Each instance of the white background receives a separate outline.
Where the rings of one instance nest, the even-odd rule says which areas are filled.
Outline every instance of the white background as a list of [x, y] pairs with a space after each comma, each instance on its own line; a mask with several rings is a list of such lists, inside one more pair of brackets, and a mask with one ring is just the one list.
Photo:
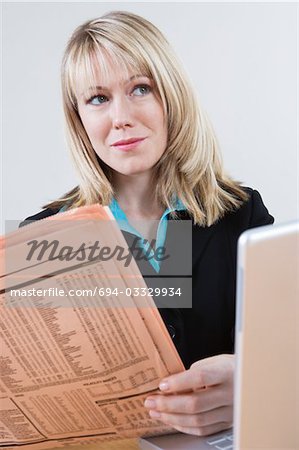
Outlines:
[[297, 113], [297, 3], [236, 3], [112, 2], [108, 3], [58, 2], [22, 2], [3, 4], [3, 182], [3, 220], [12, 219], [20, 220], [39, 211], [44, 203], [56, 198], [77, 184], [75, 173], [68, 156], [64, 139], [62, 110], [60, 96], [60, 63], [65, 45], [73, 30], [85, 20], [99, 16], [111, 10], [128, 10], [144, 16], [161, 29], [172, 43], [191, 78], [203, 106], [210, 116], [220, 143], [226, 169], [238, 180], [259, 190], [269, 210], [276, 217], [276, 223], [292, 220], [299, 216], [298, 201]]

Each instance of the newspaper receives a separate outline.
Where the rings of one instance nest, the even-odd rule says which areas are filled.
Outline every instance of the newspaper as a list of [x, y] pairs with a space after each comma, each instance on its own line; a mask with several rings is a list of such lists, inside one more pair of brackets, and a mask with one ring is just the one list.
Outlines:
[[0, 387], [0, 445], [5, 448], [45, 449], [82, 444], [92, 444], [114, 439], [161, 434], [172, 431], [151, 418], [142, 404], [148, 395], [157, 391], [160, 380], [167, 375], [183, 371], [184, 367], [134, 259], [125, 251], [127, 244], [108, 207], [93, 205], [75, 209], [34, 223], [4, 237], [0, 242], [1, 265], [0, 270], [0, 368], [1, 372]]

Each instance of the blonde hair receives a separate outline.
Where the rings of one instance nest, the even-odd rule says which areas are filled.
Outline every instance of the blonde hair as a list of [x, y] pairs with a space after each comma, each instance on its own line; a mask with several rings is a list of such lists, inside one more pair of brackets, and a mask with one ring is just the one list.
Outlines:
[[247, 195], [240, 185], [225, 174], [216, 137], [208, 118], [199, 106], [196, 96], [177, 58], [165, 37], [155, 26], [143, 18], [132, 13], [115, 11], [96, 19], [88, 21], [76, 29], [70, 39], [66, 48], [62, 64], [62, 91], [67, 135], [70, 151], [79, 175], [80, 182], [78, 186], [59, 199], [44, 206], [54, 208], [70, 208], [95, 203], [109, 205], [113, 195], [113, 187], [111, 181], [111, 171], [99, 158], [92, 147], [77, 110], [78, 83], [85, 84], [94, 79], [94, 60], [98, 62], [97, 66], [103, 74], [108, 71], [108, 60], [113, 61], [124, 70], [134, 69], [153, 80], [156, 92], [162, 104], [168, 132], [167, 148], [155, 167], [155, 195], [160, 204], [172, 208], [175, 196], [179, 197], [192, 217], [195, 223], [205, 226], [210, 226], [227, 212], [236, 209], [247, 199]]

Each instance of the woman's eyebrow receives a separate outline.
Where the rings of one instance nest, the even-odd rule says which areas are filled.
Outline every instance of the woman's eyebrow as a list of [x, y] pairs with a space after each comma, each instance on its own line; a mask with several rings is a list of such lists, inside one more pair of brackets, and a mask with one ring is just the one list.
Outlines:
[[150, 78], [146, 75], [142, 74], [136, 74], [138, 75], [134, 75], [129, 78], [126, 82], [129, 82], [135, 79], [142, 78]]
[[98, 90], [103, 90], [108, 89], [103, 86], [97, 85], [95, 86], [91, 86], [83, 92], [81, 94], [82, 97], [86, 95], [86, 94], [90, 92], [91, 93]]
[[[97, 90], [109, 90], [109, 88], [104, 86], [98, 85], [94, 86], [92, 86], [87, 89], [86, 91], [81, 93], [81, 96], [85, 96], [86, 94], [86, 92], [93, 92]], [[132, 75], [129, 79], [125, 80], [123, 84], [127, 84], [135, 79], [142, 78], [150, 78], [146, 75], [140, 74], [135, 74], [137, 75]]]

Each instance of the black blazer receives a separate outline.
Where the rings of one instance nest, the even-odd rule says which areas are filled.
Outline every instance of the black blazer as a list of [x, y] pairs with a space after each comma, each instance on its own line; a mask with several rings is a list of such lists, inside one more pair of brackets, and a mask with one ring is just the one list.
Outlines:
[[[162, 317], [187, 369], [194, 362], [203, 358], [224, 353], [233, 353], [234, 348], [236, 269], [237, 240], [241, 233], [247, 229], [272, 224], [274, 220], [263, 203], [260, 194], [256, 191], [249, 188], [244, 188], [249, 195], [249, 199], [237, 211], [228, 214], [210, 227], [202, 227], [192, 224], [192, 308], [163, 308], [159, 310]], [[26, 219], [20, 226], [24, 225], [30, 221], [38, 220], [56, 214], [58, 209], [47, 209]], [[142, 273], [150, 278], [155, 273], [148, 262], [146, 269], [143, 262], [137, 262]], [[129, 246], [134, 237], [128, 233], [123, 232]], [[179, 212], [179, 219], [190, 219], [187, 212]], [[163, 276], [163, 263], [159, 276]]]

